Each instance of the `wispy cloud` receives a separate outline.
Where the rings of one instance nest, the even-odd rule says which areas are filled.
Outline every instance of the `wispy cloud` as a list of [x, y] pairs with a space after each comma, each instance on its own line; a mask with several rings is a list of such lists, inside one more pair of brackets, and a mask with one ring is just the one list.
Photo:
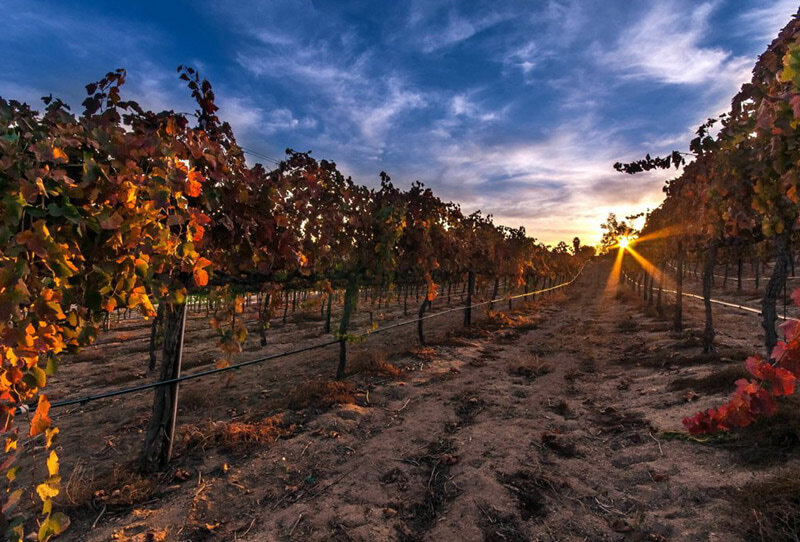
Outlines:
[[[376, 71], [371, 52], [339, 51], [338, 55], [329, 51], [329, 44], [306, 41], [301, 37], [271, 34], [266, 48], [256, 46], [236, 54], [240, 66], [258, 77], [275, 81], [287, 88], [299, 90], [310, 101], [303, 106], [322, 121], [323, 138], [327, 136], [329, 142], [336, 141], [343, 145], [352, 145], [373, 155], [378, 155], [384, 150], [389, 130], [396, 119], [409, 111], [424, 108], [428, 102], [423, 92], [412, 89], [401, 73]], [[318, 126], [307, 118], [302, 121], [284, 123], [284, 129], [311, 128]]]
[[598, 227], [610, 211], [615, 211], [623, 215], [647, 207], [655, 207], [662, 198], [661, 185], [675, 172], [660, 172], [632, 177], [615, 172], [611, 166], [620, 156], [630, 152], [618, 135], [594, 125], [594, 118], [577, 119], [573, 126], [563, 126], [546, 138], [509, 146], [490, 146], [474, 143], [465, 145], [463, 141], [444, 142], [429, 151], [437, 157], [438, 165], [434, 174], [428, 170], [426, 178], [433, 179], [436, 187], [444, 196], [461, 202], [468, 211], [479, 209], [493, 214], [506, 225], [523, 225], [534, 235], [543, 236], [547, 241], [558, 237], [557, 232], [570, 231], [579, 233], [586, 242], [596, 242]]
[[753, 60], [746, 57], [736, 57], [721, 46], [704, 46], [702, 41], [709, 24], [709, 19], [715, 7], [711, 2], [695, 5], [687, 14], [686, 6], [679, 2], [663, 1], [654, 4], [638, 23], [621, 35], [615, 47], [609, 51], [601, 52], [599, 60], [604, 64], [628, 76], [647, 79], [666, 84], [683, 85], [705, 85], [730, 87], [732, 83], [739, 83], [746, 79]]
[[494, 214], [499, 223], [524, 224], [532, 235], [551, 242], [578, 233], [587, 243], [596, 237], [597, 226], [611, 210], [621, 215], [659, 203], [662, 183], [673, 171], [630, 177], [612, 171], [611, 163], [685, 147], [697, 123], [726, 109], [739, 84], [746, 80], [757, 55], [796, 10], [798, 0], [661, 0], [652, 3], [623, 0], [514, 0], [494, 4], [437, 0], [369, 4], [296, 0], [243, 0], [231, 5], [201, 0], [182, 12], [180, 26], [169, 7], [146, 15], [135, 9], [106, 10], [85, 0], [70, 3], [42, 0], [9, 11], [0, 22], [0, 45], [9, 53], [0, 57], [0, 94], [38, 103], [39, 96], [53, 92], [79, 109], [86, 83], [119, 66], [129, 69], [129, 81], [124, 94], [150, 108], [192, 111], [196, 108], [173, 68], [178, 64], [198, 66], [214, 85], [222, 118], [230, 122], [243, 145], [273, 157], [284, 148], [313, 149], [316, 156], [332, 159], [360, 182], [373, 183], [378, 171], [387, 170], [398, 182], [420, 178], [445, 198]]
[[397, 35], [398, 39], [425, 53], [434, 53], [462, 43], [484, 31], [515, 16], [513, 12], [503, 8], [502, 4], [495, 5], [490, 9], [479, 8], [469, 13], [461, 12], [453, 6], [448, 6], [431, 2], [418, 2], [412, 4], [410, 8], [406, 27]]
[[737, 19], [738, 26], [743, 29], [743, 33], [748, 33], [760, 41], [770, 42], [790, 19], [798, 10], [798, 4], [797, 0], [775, 0], [767, 5], [753, 8], [742, 13]]

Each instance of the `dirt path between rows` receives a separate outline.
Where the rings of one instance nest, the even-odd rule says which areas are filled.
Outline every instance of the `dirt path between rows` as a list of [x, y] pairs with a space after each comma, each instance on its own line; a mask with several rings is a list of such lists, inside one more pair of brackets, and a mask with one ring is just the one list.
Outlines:
[[[78, 513], [67, 539], [96, 541], [107, 540], [365, 540], [745, 540], [735, 497], [742, 487], [794, 462], [784, 454], [779, 463], [750, 462], [741, 441], [719, 447], [674, 437], [682, 417], [717, 402], [731, 390], [741, 359], [759, 345], [757, 320], [736, 314], [720, 315], [719, 354], [710, 359], [699, 354], [699, 307], [687, 305], [688, 331], [674, 335], [666, 320], [647, 315], [632, 294], [613, 297], [602, 295], [606, 269], [594, 265], [573, 287], [474, 329], [442, 340], [392, 363], [405, 369], [397, 378], [354, 376], [355, 402], [320, 411], [308, 410], [286, 414], [287, 433], [272, 445], [222, 448], [213, 444], [182, 453], [171, 476], [148, 501], [135, 506], [103, 509], [101, 513]], [[724, 383], [702, 378], [722, 372]]]

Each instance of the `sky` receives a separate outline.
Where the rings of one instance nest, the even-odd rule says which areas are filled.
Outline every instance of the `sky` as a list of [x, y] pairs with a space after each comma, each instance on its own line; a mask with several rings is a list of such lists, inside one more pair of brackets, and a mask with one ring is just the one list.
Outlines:
[[458, 202], [467, 213], [479, 209], [494, 216], [495, 223], [526, 228], [529, 235], [551, 245], [578, 236], [587, 244], [599, 242], [600, 226], [610, 211], [623, 216], [656, 207], [663, 198], [661, 187], [674, 171], [631, 176], [613, 170], [612, 163], [686, 148], [695, 128], [707, 118], [726, 111], [739, 86], [747, 80], [757, 57], [798, 9], [798, 0], [556, 0], [359, 2], [331, 0], [105, 2], [101, 1], [0, 0], [0, 96], [40, 106], [40, 97], [53, 93], [80, 111], [86, 84], [115, 69], [126, 68], [129, 78], [122, 95], [154, 110], [195, 111], [189, 93], [175, 72], [179, 64], [194, 66], [213, 84], [222, 119], [229, 121], [252, 163], [282, 158], [285, 148], [313, 152], [313, 156], [332, 160], [359, 184], [378, 185], [378, 173], [384, 169], [399, 187], [420, 179], [443, 199]]

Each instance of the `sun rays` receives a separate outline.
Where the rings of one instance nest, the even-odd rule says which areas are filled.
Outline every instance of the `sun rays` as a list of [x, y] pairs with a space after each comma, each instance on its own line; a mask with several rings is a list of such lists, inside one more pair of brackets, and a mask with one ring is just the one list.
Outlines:
[[644, 242], [662, 238], [673, 235], [677, 232], [669, 228], [664, 229], [635, 239], [629, 236], [620, 236], [611, 249], [617, 248], [617, 252], [605, 289], [605, 295], [613, 295], [616, 293], [620, 280], [625, 253], [630, 254], [646, 273], [652, 277], [654, 284], [669, 287], [664, 272], [658, 268], [633, 247]]

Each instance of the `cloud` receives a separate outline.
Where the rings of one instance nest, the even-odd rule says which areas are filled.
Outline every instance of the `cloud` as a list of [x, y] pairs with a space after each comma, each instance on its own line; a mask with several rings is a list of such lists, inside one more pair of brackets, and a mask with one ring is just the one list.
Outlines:
[[250, 98], [222, 95], [218, 99], [220, 110], [220, 117], [231, 124], [237, 134], [256, 131], [263, 135], [268, 135], [283, 131], [291, 131], [311, 129], [317, 127], [317, 121], [309, 117], [297, 118], [289, 108], [274, 108], [267, 112], [259, 106], [253, 104]]
[[[429, 96], [412, 88], [402, 73], [387, 71], [376, 65], [370, 50], [350, 52], [348, 44], [342, 42], [337, 53], [331, 52], [331, 43], [305, 41], [300, 37], [270, 35], [270, 43], [263, 48], [258, 46], [237, 53], [237, 62], [246, 70], [260, 78], [270, 80], [300, 93], [307, 100], [303, 107], [321, 121], [321, 131], [317, 136], [319, 141], [350, 153], [364, 153], [377, 158], [386, 148], [390, 130], [397, 120], [411, 111], [425, 108], [429, 103]], [[282, 113], [273, 111], [272, 129], [311, 128], [318, 126], [309, 116], [292, 120]], [[279, 111], [287, 107], [280, 105]]]
[[736, 22], [738, 27], [743, 29], [755, 38], [769, 43], [775, 38], [780, 30], [788, 23], [791, 18], [798, 10], [798, 5], [797, 0], [773, 0], [763, 7], [759, 7], [748, 10], [738, 16]]
[[599, 57], [600, 62], [630, 77], [649, 79], [663, 84], [682, 85], [708, 85], [715, 88], [736, 86], [747, 79], [753, 59], [745, 57], [736, 57], [722, 47], [703, 46], [702, 41], [706, 33], [714, 6], [711, 2], [697, 5], [688, 12], [678, 3], [665, 1], [656, 3], [632, 28], [621, 35], [615, 47], [611, 51], [600, 52]]
[[470, 93], [460, 93], [453, 96], [449, 102], [449, 109], [452, 117], [464, 118], [471, 122], [475, 121], [482, 122], [488, 122], [497, 120], [505, 113], [492, 110], [488, 110], [477, 103], [471, 98]]
[[522, 41], [516, 40], [510, 48], [504, 51], [501, 61], [505, 66], [519, 69], [526, 78], [526, 82], [534, 84], [538, 80], [531, 76], [532, 72], [543, 65], [546, 61], [554, 59], [562, 52], [570, 47], [580, 37], [587, 33], [587, 26], [590, 21], [586, 1], [566, 0], [551, 0], [541, 9], [520, 18], [525, 31], [519, 33], [517, 37], [523, 37]]
[[[521, 141], [511, 145], [487, 145], [456, 139], [429, 148], [430, 160], [436, 159], [436, 167], [419, 171], [421, 178], [431, 181], [443, 198], [460, 202], [468, 212], [477, 209], [494, 215], [499, 223], [525, 226], [531, 234], [547, 242], [555, 242], [577, 232], [586, 242], [596, 242], [599, 237], [599, 225], [609, 213], [615, 211], [622, 215], [632, 213], [646, 207], [654, 208], [663, 198], [661, 188], [665, 179], [674, 176], [675, 172], [656, 172], [633, 177], [615, 172], [611, 165], [621, 156], [630, 155], [631, 151], [613, 130], [595, 126], [595, 119], [589, 116], [557, 129], [550, 135], [535, 141]], [[428, 163], [429, 156], [422, 155], [421, 162]]]
[[414, 48], [428, 54], [440, 51], [463, 43], [482, 32], [514, 17], [515, 13], [502, 9], [502, 4], [496, 5], [482, 13], [463, 13], [451, 7], [445, 11], [442, 6], [432, 2], [412, 4], [407, 21], [407, 27], [397, 34], [396, 38], [406, 42]]

